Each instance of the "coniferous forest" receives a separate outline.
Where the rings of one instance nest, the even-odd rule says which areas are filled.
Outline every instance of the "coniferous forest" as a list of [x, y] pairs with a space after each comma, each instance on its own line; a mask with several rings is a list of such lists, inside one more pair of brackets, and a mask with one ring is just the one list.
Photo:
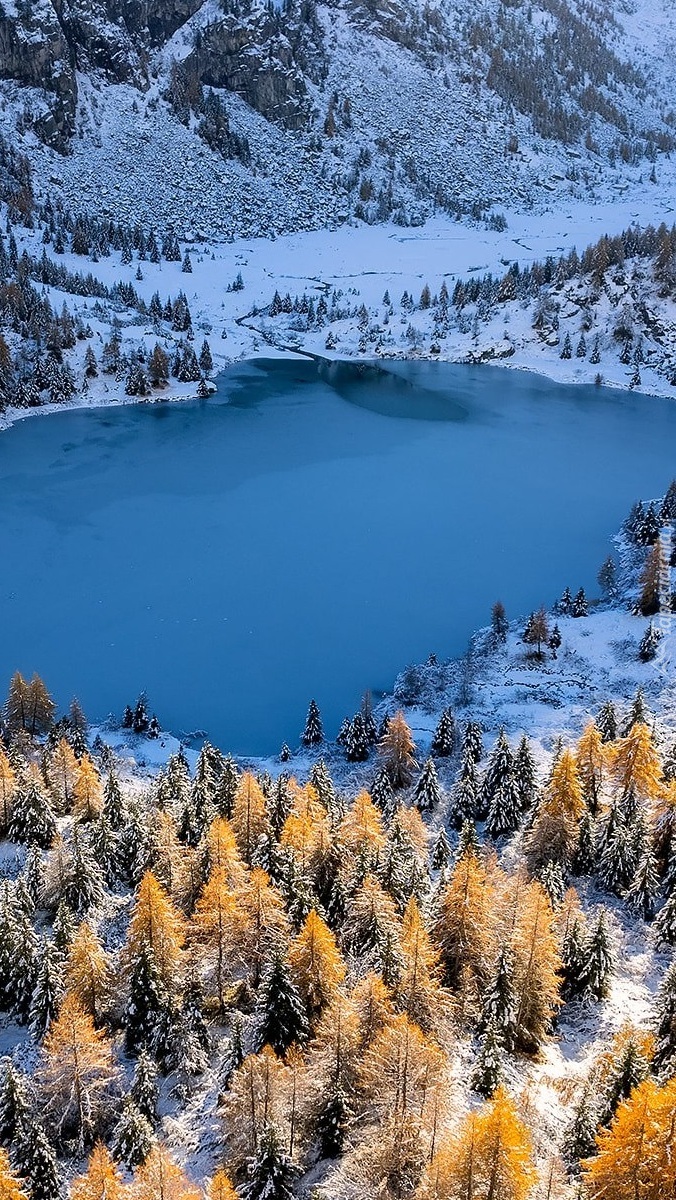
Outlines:
[[[571, 742], [558, 739], [544, 757], [540, 740], [502, 728], [489, 738], [464, 701], [440, 707], [424, 753], [395, 697], [374, 708], [370, 695], [330, 742], [313, 699], [295, 752], [285, 745], [269, 770], [234, 758], [205, 740], [197, 753], [168, 740], [143, 695], [109, 728], [91, 728], [77, 700], [61, 715], [41, 678], [14, 674], [4, 703], [0, 757], [2, 1075], [0, 1079], [0, 1195], [9, 1198], [93, 1200], [288, 1200], [295, 1196], [437, 1200], [521, 1200], [537, 1196], [648, 1200], [676, 1184], [673, 1129], [676, 1101], [676, 740], [639, 688], [629, 705], [609, 696]], [[540, 610], [516, 628], [496, 602], [484, 645], [498, 657], [511, 637], [534, 673], [565, 652], [566, 631], [605, 604], [566, 589], [551, 611]], [[654, 613], [662, 550], [658, 534], [676, 506], [676, 484], [661, 503], [634, 505], [622, 531], [638, 616]], [[618, 1021], [615, 999], [637, 985], [623, 964], [621, 929], [642, 941], [650, 967], [650, 1001]], [[598, 574], [609, 607], [617, 604], [623, 582], [611, 557]], [[576, 1064], [570, 1078], [556, 1078], [551, 1052], [560, 1043]], [[142, 771], [144, 748], [168, 746], [162, 766]], [[660, 637], [651, 621], [653, 652], [641, 642], [639, 660], [650, 664]]]

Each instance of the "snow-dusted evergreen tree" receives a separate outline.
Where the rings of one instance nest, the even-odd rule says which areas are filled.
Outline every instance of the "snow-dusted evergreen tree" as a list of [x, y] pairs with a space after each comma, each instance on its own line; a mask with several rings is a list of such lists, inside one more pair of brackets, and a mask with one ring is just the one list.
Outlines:
[[491, 838], [496, 838], [514, 832], [519, 825], [520, 801], [516, 782], [511, 772], [491, 788], [491, 797], [486, 822], [486, 831]]
[[151, 950], [145, 945], [134, 958], [130, 972], [128, 996], [123, 1021], [125, 1033], [125, 1045], [128, 1052], [133, 1054], [144, 1048], [148, 1049], [153, 1045], [158, 1026], [168, 1007], [169, 999], [165, 986]]
[[565, 1161], [571, 1170], [577, 1173], [581, 1161], [590, 1157], [596, 1153], [596, 1140], [599, 1117], [598, 1110], [598, 1105], [589, 1086], [585, 1086], [579, 1101], [574, 1108], [573, 1119], [570, 1126], [565, 1135], [562, 1150]]
[[309, 1030], [306, 1010], [299, 992], [293, 980], [289, 966], [281, 952], [276, 951], [261, 985], [259, 994], [256, 1030], [256, 1040], [259, 1048], [269, 1044], [277, 1053], [282, 1054], [294, 1043], [302, 1043], [307, 1040]]
[[145, 1161], [155, 1141], [151, 1124], [132, 1098], [126, 1097], [120, 1116], [113, 1132], [113, 1153], [116, 1159], [132, 1169]]
[[480, 724], [476, 722], [470, 721], [466, 725], [463, 737], [463, 754], [472, 758], [476, 765], [481, 761], [484, 752], [483, 743], [483, 732]]
[[562, 974], [563, 974], [562, 995], [564, 999], [569, 1000], [577, 999], [584, 994], [588, 973], [587, 941], [580, 920], [575, 919], [569, 922], [562, 939], [561, 950]]
[[[670, 1076], [676, 1065], [676, 960], [674, 960], [663, 977], [655, 1007], [655, 1049], [653, 1063], [655, 1069]], [[2, 1109], [0, 1104], [0, 1132], [2, 1128], [1, 1114]]]
[[610, 980], [614, 969], [614, 956], [607, 928], [605, 913], [602, 911], [594, 928], [587, 941], [585, 948], [585, 957], [586, 961], [584, 973], [583, 988], [584, 994], [597, 1001], [605, 999], [609, 991]]
[[626, 894], [626, 898], [631, 906], [644, 920], [649, 921], [653, 919], [660, 883], [655, 856], [649, 844], [640, 858], [630, 885]]
[[618, 1056], [612, 1063], [606, 1079], [606, 1085], [601, 1101], [600, 1121], [603, 1126], [610, 1124], [621, 1102], [628, 1099], [634, 1089], [648, 1076], [650, 1065], [635, 1038], [630, 1037], [622, 1046]]
[[281, 1139], [274, 1126], [267, 1124], [259, 1136], [257, 1151], [247, 1164], [248, 1178], [240, 1190], [241, 1200], [294, 1200], [294, 1182], [299, 1172], [285, 1150]]
[[536, 794], [537, 779], [536, 766], [528, 740], [524, 734], [520, 740], [514, 760], [514, 780], [516, 787], [520, 814], [524, 812], [531, 807], [534, 802]]
[[447, 757], [453, 754], [455, 746], [455, 720], [451, 708], [445, 708], [442, 713], [437, 726], [431, 745], [431, 753], [438, 757]]
[[433, 870], [443, 870], [449, 863], [451, 859], [451, 849], [445, 829], [443, 825], [439, 830], [432, 853], [431, 863]]
[[338, 816], [340, 812], [340, 806], [333, 780], [324, 760], [320, 759], [313, 766], [311, 770], [309, 780], [317, 793], [319, 799], [329, 813]]
[[488, 814], [494, 796], [506, 781], [511, 779], [513, 772], [513, 756], [503, 729], [501, 728], [489, 757], [481, 788], [481, 813]]
[[345, 748], [347, 760], [351, 762], [362, 762], [368, 760], [369, 746], [362, 715], [358, 711], [349, 724], [345, 737]]
[[503, 946], [499, 952], [493, 976], [485, 993], [482, 1012], [482, 1028], [487, 1029], [490, 1025], [495, 1029], [501, 1044], [509, 1053], [515, 1047], [517, 1033], [517, 1009], [514, 988], [514, 955], [509, 947]]
[[62, 897], [74, 913], [81, 913], [101, 902], [104, 894], [104, 882], [102, 872], [93, 854], [87, 835], [75, 825], [72, 835], [71, 853], [68, 859]]
[[157, 1118], [158, 1088], [157, 1082], [158, 1072], [157, 1065], [145, 1048], [139, 1054], [134, 1074], [131, 1091], [131, 1096], [142, 1115], [153, 1125]]
[[475, 759], [470, 751], [464, 750], [460, 772], [452, 790], [448, 815], [450, 824], [456, 829], [460, 829], [466, 820], [473, 821], [477, 814], [479, 793], [479, 782], [477, 776]]
[[580, 588], [573, 599], [572, 606], [572, 616], [578, 618], [588, 616], [588, 604], [584, 588]]
[[425, 762], [413, 790], [413, 802], [420, 811], [433, 811], [441, 801], [442, 793], [433, 759], [429, 757]]
[[34, 1108], [34, 1104], [29, 1094], [26, 1077], [18, 1071], [10, 1058], [4, 1060], [4, 1071], [0, 1085], [0, 1144], [8, 1146], [20, 1139]]
[[329, 1095], [319, 1112], [316, 1123], [315, 1130], [321, 1158], [326, 1159], [337, 1158], [343, 1151], [347, 1131], [352, 1115], [347, 1097], [341, 1088], [337, 1087]]
[[33, 992], [29, 1016], [31, 1031], [37, 1040], [42, 1040], [53, 1019], [57, 1014], [64, 991], [63, 965], [61, 956], [53, 941], [45, 938], [38, 953], [38, 965], [35, 986]]
[[596, 724], [604, 742], [614, 741], [618, 735], [618, 724], [616, 711], [613, 702], [608, 699], [603, 705], [596, 719]]
[[663, 636], [661, 631], [656, 627], [651, 620], [639, 644], [638, 654], [641, 661], [646, 662], [654, 660], [657, 655], [661, 641]]
[[302, 744], [307, 747], [320, 745], [324, 741], [324, 736], [320, 712], [315, 700], [311, 699], [309, 706], [305, 726], [302, 736]]
[[75, 915], [64, 900], [61, 900], [58, 905], [52, 928], [53, 941], [62, 958], [66, 957], [73, 941], [77, 927], [77, 921]]
[[384, 765], [380, 765], [371, 788], [371, 797], [374, 803], [386, 816], [391, 817], [395, 811], [396, 805], [395, 793], [391, 781], [389, 773]]
[[651, 725], [651, 716], [646, 704], [643, 689], [639, 687], [635, 695], [633, 702], [622, 729], [622, 736], [626, 737], [631, 731], [636, 724], [647, 725]]
[[676, 946], [676, 888], [670, 893], [655, 919], [656, 942], [658, 947]]
[[21, 1132], [21, 1136], [16, 1144], [14, 1158], [16, 1168], [21, 1176], [25, 1178], [30, 1188], [31, 1200], [53, 1200], [62, 1194], [60, 1188], [61, 1182], [55, 1152], [35, 1112], [31, 1114]]
[[490, 1098], [502, 1081], [503, 1073], [502, 1058], [503, 1044], [500, 1033], [495, 1024], [492, 1020], [486, 1026], [482, 1036], [479, 1050], [471, 1076], [471, 1085], [473, 1089], [485, 1098]]
[[564, 898], [566, 887], [566, 883], [562, 866], [560, 862], [555, 862], [550, 859], [538, 872], [538, 877], [548, 896], [554, 910], [560, 906]]
[[56, 834], [56, 820], [47, 795], [36, 773], [30, 772], [21, 782], [16, 794], [9, 832], [9, 840], [31, 846], [37, 846], [43, 849], [49, 848]]

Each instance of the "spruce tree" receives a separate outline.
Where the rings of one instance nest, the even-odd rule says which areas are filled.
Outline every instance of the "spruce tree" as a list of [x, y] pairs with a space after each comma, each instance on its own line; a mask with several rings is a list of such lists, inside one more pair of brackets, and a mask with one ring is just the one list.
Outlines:
[[501, 1043], [508, 1052], [512, 1051], [516, 1043], [517, 1031], [517, 1011], [513, 984], [514, 972], [514, 957], [512, 951], [504, 945], [500, 950], [492, 979], [485, 993], [482, 1011], [482, 1027], [485, 1031], [491, 1025], [495, 1030]]
[[159, 1022], [168, 1007], [169, 997], [150, 947], [144, 946], [132, 962], [129, 980], [129, 991], [123, 1021], [125, 1033], [125, 1047], [130, 1054], [134, 1054], [143, 1048], [147, 1049], [152, 1045]]
[[92, 852], [87, 836], [76, 825], [73, 829], [71, 854], [68, 862], [62, 897], [74, 913], [81, 913], [102, 902], [104, 894], [104, 884], [102, 872]]
[[579, 1171], [579, 1165], [582, 1160], [589, 1158], [596, 1153], [596, 1141], [598, 1122], [598, 1108], [592, 1096], [590, 1086], [585, 1086], [580, 1099], [574, 1110], [573, 1120], [565, 1135], [562, 1149], [565, 1161], [573, 1172]]
[[268, 1044], [279, 1054], [284, 1054], [292, 1044], [306, 1041], [309, 1033], [307, 1014], [300, 994], [292, 978], [289, 966], [281, 952], [277, 951], [274, 955], [267, 973], [262, 982], [259, 995], [256, 1037], [258, 1049]]
[[413, 791], [413, 802], [420, 811], [426, 812], [434, 810], [440, 802], [442, 795], [435, 766], [431, 756], [424, 764]]
[[502, 1059], [502, 1044], [498, 1029], [493, 1022], [488, 1022], [482, 1037], [480, 1047], [471, 1077], [471, 1085], [473, 1089], [485, 1098], [490, 1098], [502, 1081], [503, 1074]]
[[37, 1040], [42, 1040], [53, 1019], [57, 1014], [64, 991], [62, 959], [54, 942], [48, 939], [43, 939], [42, 946], [38, 956], [38, 965], [35, 986], [33, 992], [29, 1016], [31, 1032]]
[[118, 830], [124, 825], [126, 814], [119, 781], [115, 772], [111, 769], [104, 785], [103, 814], [113, 830]]
[[670, 894], [655, 919], [656, 944], [659, 948], [676, 945], [676, 888]]
[[113, 1153], [116, 1159], [132, 1169], [144, 1162], [150, 1153], [155, 1140], [152, 1128], [146, 1116], [142, 1113], [133, 1099], [126, 1097], [121, 1114], [113, 1132]]
[[360, 762], [368, 760], [369, 747], [362, 715], [358, 712], [349, 723], [345, 738], [345, 748], [347, 760], [351, 762]]
[[475, 764], [479, 764], [484, 754], [482, 726], [477, 722], [469, 721], [466, 726], [463, 737], [463, 755], [471, 757]]
[[613, 1119], [620, 1103], [628, 1099], [632, 1092], [649, 1074], [649, 1064], [634, 1038], [630, 1038], [622, 1047], [618, 1056], [612, 1064], [607, 1079], [600, 1112], [600, 1123], [608, 1126]]
[[320, 712], [315, 700], [311, 699], [309, 706], [305, 726], [302, 737], [302, 744], [306, 747], [316, 746], [321, 744], [324, 739], [323, 729], [321, 719]]
[[492, 791], [486, 822], [486, 831], [492, 839], [514, 832], [517, 828], [519, 823], [520, 801], [516, 782], [511, 771], [506, 777], [496, 783]]
[[438, 757], [447, 757], [453, 754], [455, 743], [455, 721], [451, 708], [445, 708], [440, 717], [431, 745], [431, 753]]
[[568, 926], [563, 936], [561, 948], [561, 956], [563, 980], [562, 987], [562, 995], [564, 999], [569, 1000], [577, 999], [584, 994], [588, 973], [587, 945], [580, 919], [574, 919]]
[[243, 1200], [294, 1200], [293, 1184], [298, 1172], [291, 1159], [284, 1150], [281, 1139], [274, 1126], [268, 1124], [263, 1129], [260, 1135], [256, 1154], [248, 1162], [248, 1180], [242, 1187], [240, 1193]]
[[443, 825], [439, 830], [432, 853], [431, 863], [433, 870], [442, 870], [449, 864], [451, 857], [451, 849], [446, 832]]
[[535, 763], [527, 737], [523, 735], [520, 741], [514, 760], [514, 779], [518, 800], [519, 812], [522, 813], [531, 807], [535, 800], [537, 779]]
[[36, 846], [46, 850], [50, 847], [56, 834], [56, 820], [46, 793], [36, 772], [31, 772], [21, 782], [15, 798], [13, 812], [9, 830], [9, 840], [31, 846]]
[[[670, 966], [663, 978], [656, 1003], [655, 1026], [655, 1049], [653, 1063], [656, 1070], [671, 1075], [676, 1065], [676, 959]], [[0, 1137], [3, 1128], [2, 1115], [2, 1104], [0, 1100]]]
[[17, 1069], [11, 1059], [5, 1059], [4, 1073], [0, 1085], [0, 1143], [7, 1146], [19, 1140], [30, 1119], [34, 1106], [28, 1092], [27, 1079]]
[[23, 1129], [15, 1151], [15, 1164], [19, 1173], [29, 1183], [31, 1200], [53, 1200], [61, 1194], [59, 1173], [56, 1156], [52, 1146], [41, 1124], [35, 1115], [31, 1115]]
[[391, 817], [396, 807], [395, 793], [391, 781], [389, 773], [385, 766], [380, 765], [371, 788], [371, 797], [375, 805], [387, 816]]
[[586, 961], [583, 979], [583, 993], [598, 1001], [605, 999], [608, 995], [610, 980], [614, 967], [614, 957], [606, 924], [605, 914], [602, 910], [595, 928], [588, 939], [585, 949], [585, 957]]
[[452, 790], [448, 815], [450, 824], [456, 829], [460, 829], [466, 820], [473, 820], [477, 816], [479, 789], [475, 759], [469, 749], [465, 748], [459, 775]]
[[331, 1092], [319, 1111], [316, 1122], [315, 1129], [321, 1159], [333, 1159], [339, 1157], [344, 1147], [346, 1134], [352, 1115], [345, 1093], [338, 1087]]
[[489, 757], [481, 788], [481, 813], [488, 814], [494, 796], [506, 781], [512, 777], [513, 769], [513, 757], [503, 729], [501, 728]]
[[603, 705], [596, 719], [596, 724], [602, 737], [604, 743], [614, 741], [618, 735], [618, 725], [615, 707], [611, 701], [606, 701]]
[[656, 901], [660, 886], [656, 860], [651, 847], [647, 846], [640, 859], [625, 897], [633, 909], [646, 921], [652, 920], [655, 910]]

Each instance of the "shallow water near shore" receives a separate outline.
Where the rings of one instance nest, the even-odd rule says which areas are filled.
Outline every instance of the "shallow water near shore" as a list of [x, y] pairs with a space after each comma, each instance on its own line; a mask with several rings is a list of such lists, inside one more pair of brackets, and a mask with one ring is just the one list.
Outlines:
[[223, 748], [246, 754], [276, 753], [283, 739], [296, 746], [310, 696], [317, 698], [329, 735], [356, 709], [363, 689], [389, 688], [398, 670], [434, 651], [442, 658], [460, 653], [499, 597], [512, 617], [555, 599], [566, 585], [596, 593], [595, 577], [615, 531], [636, 497], [662, 494], [676, 471], [676, 403], [592, 387], [562, 387], [529, 373], [437, 363], [333, 364], [298, 361], [262, 361], [233, 367], [218, 379], [218, 394], [206, 401], [70, 411], [18, 423], [0, 435], [0, 677], [7, 683], [13, 669], [41, 674], [62, 706], [76, 693], [91, 719], [117, 713], [145, 687], [162, 724], [180, 735], [200, 727]]

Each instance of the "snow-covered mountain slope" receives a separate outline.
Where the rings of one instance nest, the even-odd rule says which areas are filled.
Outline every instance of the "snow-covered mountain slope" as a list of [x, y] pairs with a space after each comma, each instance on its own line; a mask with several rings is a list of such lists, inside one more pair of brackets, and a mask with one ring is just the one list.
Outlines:
[[674, 147], [674, 118], [667, 101], [672, 93], [676, 18], [667, 0], [606, 0], [602, 5], [546, 0], [533, 4], [459, 0], [305, 3], [290, 0], [280, 9], [251, 0], [96, 1], [6, 0], [0, 7], [1, 130], [28, 150], [38, 181], [75, 210], [87, 209], [209, 235], [252, 234], [325, 225], [356, 215], [370, 222], [419, 223], [437, 208], [455, 215], [498, 215], [503, 205], [540, 206], [561, 189], [582, 196], [612, 193], [612, 185], [637, 183], [653, 159]]

